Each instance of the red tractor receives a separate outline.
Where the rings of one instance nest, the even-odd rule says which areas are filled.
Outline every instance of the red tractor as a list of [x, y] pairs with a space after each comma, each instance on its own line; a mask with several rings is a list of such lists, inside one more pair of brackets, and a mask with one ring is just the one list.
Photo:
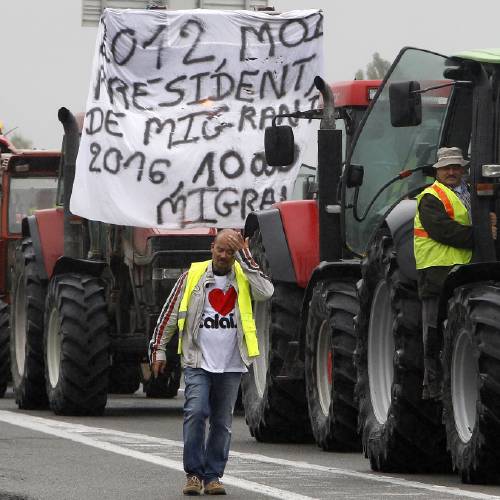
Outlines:
[[17, 403], [20, 408], [39, 408], [47, 405], [58, 414], [101, 414], [104, 410], [109, 392], [131, 393], [137, 390], [141, 381], [148, 397], [172, 397], [176, 395], [180, 382], [181, 371], [175, 340], [167, 356], [169, 369], [160, 378], [152, 379], [147, 361], [148, 342], [163, 304], [178, 276], [192, 261], [208, 258], [215, 230], [210, 229], [170, 231], [118, 226], [87, 220], [73, 215], [69, 210], [81, 125], [66, 108], [60, 108], [59, 118], [65, 130], [59, 181], [59, 197], [55, 208], [36, 212], [23, 220], [22, 243], [17, 254], [11, 321], [12, 340], [21, 345], [15, 351], [13, 377]]
[[[359, 447], [356, 405], [354, 401], [355, 372], [352, 360], [355, 347], [355, 338], [352, 319], [358, 311], [355, 284], [360, 275], [359, 265], [349, 267], [334, 287], [323, 280], [328, 271], [320, 261], [341, 259], [334, 238], [340, 239], [340, 226], [332, 217], [336, 217], [339, 180], [345, 155], [349, 155], [352, 141], [379, 86], [381, 81], [360, 81], [334, 83], [323, 91], [323, 111], [298, 114], [302, 118], [322, 118], [322, 122], [338, 128], [334, 137], [323, 140], [324, 131], [320, 128], [319, 145], [324, 164], [318, 164], [317, 183], [305, 177], [306, 193], [313, 191], [316, 198], [278, 203], [272, 209], [251, 213], [246, 222], [245, 233], [250, 236], [253, 254], [273, 280], [276, 292], [271, 300], [256, 304], [255, 317], [263, 354], [256, 360], [242, 384], [246, 420], [252, 434], [258, 441], [300, 441], [310, 438], [311, 430], [319, 445], [325, 449], [350, 449]], [[283, 151], [293, 155], [291, 127], [272, 127], [266, 131], [266, 156], [269, 164], [283, 165]], [[333, 324], [338, 334], [333, 347], [329, 331]], [[309, 303], [311, 296], [314, 314], [308, 322]], [[344, 151], [344, 156], [333, 157], [333, 150]]]
[[12, 300], [12, 272], [15, 265], [15, 248], [21, 237], [21, 222], [23, 218], [31, 214], [37, 209], [51, 208], [55, 204], [57, 185], [57, 176], [61, 154], [57, 151], [25, 150], [17, 150], [4, 136], [0, 136], [0, 264], [1, 268], [0, 273], [0, 398], [4, 395], [10, 376], [9, 358], [13, 356], [10, 350], [15, 351], [16, 345], [9, 346], [10, 341], [9, 324], [9, 305]]

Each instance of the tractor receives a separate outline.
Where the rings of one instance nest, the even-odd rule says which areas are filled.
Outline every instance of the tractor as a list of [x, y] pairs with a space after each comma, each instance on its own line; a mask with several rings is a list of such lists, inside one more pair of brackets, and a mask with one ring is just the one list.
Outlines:
[[21, 222], [23, 217], [31, 214], [34, 210], [49, 208], [55, 204], [60, 153], [56, 151], [28, 150], [17, 150], [6, 137], [0, 136], [0, 264], [1, 268], [0, 275], [0, 397], [4, 396], [10, 377], [10, 360], [12, 356], [10, 349], [16, 349], [10, 343], [9, 320], [9, 305], [12, 299], [11, 291], [12, 287], [11, 274], [15, 264], [15, 247], [21, 237]]
[[[340, 226], [331, 220], [338, 218], [335, 207], [343, 160], [342, 151], [348, 154], [353, 138], [380, 84], [378, 80], [336, 82], [322, 87], [323, 111], [306, 112], [298, 117], [322, 120], [319, 132], [319, 148], [328, 165], [335, 150], [340, 153], [329, 171], [319, 164], [316, 180], [313, 174], [299, 176], [297, 182], [302, 184], [303, 199], [280, 202], [270, 209], [251, 213], [246, 220], [245, 233], [249, 237], [253, 255], [273, 280], [275, 292], [271, 300], [255, 304], [255, 316], [262, 352], [241, 382], [246, 419], [251, 433], [258, 441], [302, 441], [311, 439], [311, 432], [322, 449], [351, 449], [359, 447], [357, 428], [357, 411], [354, 400], [355, 372], [352, 361], [355, 345], [355, 339], [352, 319], [357, 312], [357, 304], [355, 284], [359, 277], [359, 263], [348, 268], [333, 288], [326, 280], [328, 270], [319, 261], [339, 260], [340, 254], [332, 254], [340, 240]], [[266, 159], [269, 164], [280, 165], [293, 159], [292, 129], [287, 126], [274, 126], [266, 129]], [[307, 307], [301, 311], [303, 302], [308, 304], [314, 290], [312, 307], [316, 315], [308, 325]], [[330, 348], [330, 326], [335, 322], [337, 348]], [[338, 128], [333, 136], [326, 137], [325, 123]], [[332, 400], [332, 383], [337, 388]], [[336, 317], [330, 317], [332, 307]]]
[[[500, 89], [497, 76], [500, 69], [500, 50], [481, 50], [464, 52], [451, 57], [412, 48], [404, 48], [392, 66], [380, 95], [365, 123], [350, 161], [363, 167], [364, 179], [356, 186], [346, 187], [344, 193], [345, 244], [354, 251], [365, 255], [359, 289], [360, 311], [357, 320], [357, 360], [360, 421], [365, 452], [375, 470], [438, 471], [453, 467], [466, 483], [500, 483], [498, 464], [499, 407], [497, 339], [500, 292], [498, 277], [498, 243], [492, 238], [488, 213], [499, 211], [497, 186], [500, 173], [498, 124], [500, 119], [497, 102]], [[416, 208], [414, 196], [433, 180], [429, 175], [438, 147], [456, 145], [470, 156], [469, 176], [475, 246], [471, 263], [454, 267], [446, 280], [439, 301], [439, 330], [442, 341], [441, 358], [443, 399], [437, 402], [422, 400], [423, 347], [421, 329], [421, 305], [417, 295], [413, 241], [413, 220]], [[370, 150], [370, 137], [376, 126], [378, 149], [390, 152], [391, 156], [379, 161]]]
[[[455, 469], [465, 483], [499, 483], [500, 385], [500, 287], [499, 242], [491, 233], [489, 213], [499, 213], [500, 152], [499, 143], [500, 49], [466, 51], [451, 57], [406, 46], [399, 52], [359, 128], [341, 173], [339, 132], [323, 117], [319, 138], [319, 209], [332, 225], [320, 225], [320, 240], [330, 238], [331, 254], [323, 256], [309, 281], [302, 307], [301, 330], [306, 337], [304, 353], [306, 367], [309, 352], [316, 347], [319, 359], [331, 350], [333, 363], [316, 363], [315, 374], [324, 368], [332, 379], [330, 409], [332, 422], [338, 417], [333, 404], [343, 389], [335, 375], [344, 369], [335, 362], [343, 347], [340, 340], [344, 324], [336, 312], [342, 309], [340, 282], [351, 279], [349, 296], [356, 305], [348, 319], [355, 332], [354, 365], [356, 369], [355, 398], [358, 404], [358, 424], [364, 452], [375, 472], [441, 472]], [[413, 221], [416, 211], [416, 195], [433, 182], [432, 167], [439, 147], [458, 146], [471, 158], [469, 176], [475, 249], [471, 264], [456, 265], [448, 275], [439, 298], [439, 330], [441, 338], [442, 400], [422, 400], [423, 354], [421, 311], [413, 246]], [[270, 131], [271, 142], [282, 144], [283, 158], [272, 160], [286, 162], [293, 143], [289, 129]], [[327, 340], [311, 344], [312, 324], [325, 329]], [[262, 255], [272, 268], [273, 240], [264, 243]], [[322, 166], [341, 182], [322, 184]], [[273, 325], [274, 315], [262, 313], [260, 326]], [[291, 239], [287, 237], [289, 254], [294, 255]], [[322, 205], [320, 196], [324, 188], [327, 201]], [[324, 91], [326, 87], [318, 77], [317, 86]], [[329, 151], [327, 146], [335, 140], [338, 144]], [[321, 322], [321, 309], [326, 310], [325, 321]]]
[[22, 241], [17, 250], [13, 281], [11, 328], [12, 344], [16, 345], [12, 362], [14, 387], [18, 406], [25, 409], [49, 407], [57, 414], [80, 415], [95, 415], [104, 413], [108, 393], [130, 394], [136, 391], [142, 382], [147, 397], [175, 397], [179, 388], [181, 373], [180, 362], [174, 342], [167, 356], [169, 369], [160, 377], [152, 378], [147, 359], [148, 343], [164, 302], [180, 273], [194, 260], [208, 259], [215, 229], [171, 230], [118, 226], [84, 219], [72, 214], [69, 209], [82, 123], [67, 108], [60, 108], [58, 115], [64, 129], [61, 167], [59, 172], [57, 207], [38, 211], [22, 220]]

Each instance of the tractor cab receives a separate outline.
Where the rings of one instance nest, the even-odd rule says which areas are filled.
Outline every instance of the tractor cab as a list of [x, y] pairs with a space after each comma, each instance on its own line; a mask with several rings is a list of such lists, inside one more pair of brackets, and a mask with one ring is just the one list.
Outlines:
[[33, 214], [34, 210], [51, 208], [55, 205], [57, 186], [57, 175], [61, 153], [54, 151], [23, 150], [14, 152], [10, 150], [2, 155], [0, 164], [1, 186], [0, 247], [0, 261], [2, 268], [0, 275], [0, 295], [4, 297], [8, 296], [10, 272], [16, 241], [21, 238], [21, 223], [23, 218]]

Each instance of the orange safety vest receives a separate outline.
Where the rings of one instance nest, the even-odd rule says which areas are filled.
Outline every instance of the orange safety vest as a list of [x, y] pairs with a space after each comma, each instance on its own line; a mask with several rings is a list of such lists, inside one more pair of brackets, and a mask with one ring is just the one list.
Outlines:
[[465, 225], [471, 225], [470, 216], [465, 206], [456, 194], [442, 183], [436, 181], [423, 191], [416, 197], [417, 201], [417, 210], [414, 221], [414, 250], [417, 269], [423, 269], [436, 266], [450, 266], [458, 264], [465, 264], [470, 262], [472, 257], [472, 250], [463, 248], [454, 247], [437, 242], [430, 237], [421, 224], [418, 206], [422, 197], [426, 194], [430, 194], [436, 197], [442, 202], [449, 217], [459, 223]]

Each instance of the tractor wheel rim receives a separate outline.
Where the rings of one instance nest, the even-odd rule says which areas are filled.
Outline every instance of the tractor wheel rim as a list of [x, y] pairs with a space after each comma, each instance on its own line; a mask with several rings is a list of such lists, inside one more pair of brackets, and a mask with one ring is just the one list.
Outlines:
[[453, 348], [452, 360], [451, 385], [452, 404], [456, 429], [460, 438], [463, 443], [468, 443], [471, 439], [476, 422], [476, 406], [479, 395], [478, 382], [479, 375], [477, 362], [473, 353], [473, 346], [470, 338], [466, 330], [461, 330], [456, 339]]
[[24, 372], [26, 347], [26, 293], [24, 281], [24, 275], [21, 274], [18, 278], [15, 299], [14, 323], [15, 333], [14, 331], [15, 347], [15, 359], [18, 373], [21, 377]]
[[323, 321], [320, 327], [318, 337], [316, 348], [316, 371], [317, 389], [318, 397], [321, 409], [325, 417], [327, 417], [329, 413], [329, 409], [331, 402], [333, 359], [331, 347], [331, 343], [330, 330], [328, 321]]
[[54, 307], [51, 311], [48, 324], [47, 339], [47, 345], [46, 360], [49, 378], [49, 380], [51, 387], [55, 388], [59, 380], [60, 371], [61, 349], [61, 340], [59, 320], [59, 315], [57, 309]]
[[391, 402], [391, 391], [394, 375], [393, 361], [394, 357], [394, 340], [392, 331], [393, 315], [388, 287], [385, 281], [380, 281], [375, 290], [371, 309], [368, 336], [368, 371], [371, 402], [375, 417], [380, 424], [385, 424]]
[[269, 358], [269, 339], [270, 317], [270, 304], [266, 301], [259, 301], [254, 304], [254, 317], [259, 343], [260, 356], [257, 356], [253, 364], [254, 379], [257, 392], [260, 398], [263, 398], [267, 386], [266, 382], [267, 378]]

